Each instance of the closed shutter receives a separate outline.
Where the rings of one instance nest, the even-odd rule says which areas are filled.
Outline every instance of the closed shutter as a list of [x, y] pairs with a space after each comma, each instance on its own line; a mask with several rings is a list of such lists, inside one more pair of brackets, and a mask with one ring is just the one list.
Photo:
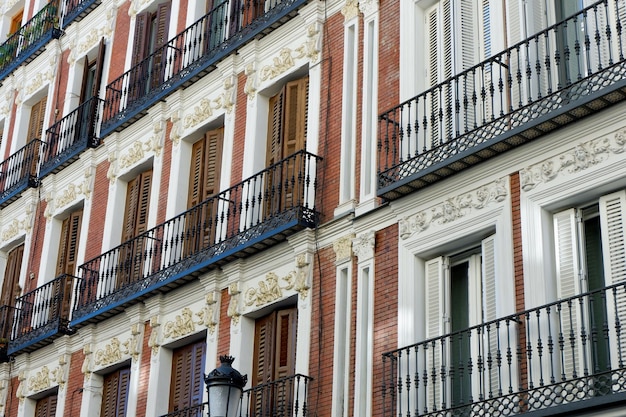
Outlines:
[[10, 29], [7, 38], [9, 37], [20, 29], [23, 17], [23, 13], [24, 11], [22, 8], [19, 12], [14, 15], [11, 19]]
[[[155, 18], [155, 22], [154, 45], [151, 45], [149, 53], [150, 55], [166, 44], [168, 40], [168, 32], [171, 7], [171, 3], [170, 1], [157, 5], [157, 10]], [[151, 85], [153, 88], [157, 87], [163, 82], [165, 74], [165, 69], [167, 62], [167, 49], [165, 49], [160, 52], [153, 55], [151, 66], [152, 67], [151, 78]]]
[[172, 364], [172, 373], [170, 389], [170, 400], [169, 411], [172, 412], [182, 410], [202, 403], [204, 386], [203, 375], [205, 365], [204, 361], [206, 348], [204, 340], [174, 350]]
[[275, 337], [276, 312], [273, 312], [267, 316], [256, 320], [255, 325], [254, 352], [254, 362], [252, 380], [252, 385], [256, 386], [273, 380]]
[[[449, 316], [446, 304], [446, 278], [449, 262], [447, 258], [439, 257], [425, 262], [425, 288], [426, 340], [447, 334], [447, 321]], [[426, 401], [426, 406], [430, 411], [443, 408], [444, 398], [440, 374], [440, 370], [446, 366], [441, 341], [437, 341], [432, 344], [425, 345], [423, 354], [426, 360], [420, 373], [428, 380], [421, 383], [429, 385]]]
[[19, 296], [18, 289], [19, 280], [21, 269], [24, 248], [23, 244], [10, 251], [8, 255], [4, 278], [2, 285], [2, 305], [14, 306], [16, 296]]
[[147, 53], [146, 53], [150, 31], [150, 12], [144, 12], [136, 15], [135, 29], [133, 41], [132, 56], [131, 67], [134, 67], [146, 57]]
[[105, 46], [105, 41], [103, 37], [100, 41], [96, 60], [95, 67], [95, 72], [92, 91], [91, 93], [92, 97], [98, 97], [99, 93], [100, 85], [102, 80], [103, 68], [104, 64]]
[[282, 108], [284, 92], [282, 90], [278, 94], [270, 98], [269, 103], [268, 139], [267, 140], [267, 166], [274, 164], [282, 159], [282, 129], [283, 125], [282, 120]]
[[82, 221], [82, 210], [77, 210], [79, 211], [72, 212], [68, 218], [63, 221], [62, 226], [57, 265], [56, 276], [67, 274], [74, 275], [76, 267], [76, 260]]
[[28, 130], [26, 143], [28, 143], [35, 139], [40, 139], [43, 131], [44, 119], [47, 97], [43, 97], [40, 101], [36, 103], [31, 107], [31, 111]]
[[[494, 325], [490, 325], [483, 334], [484, 341], [483, 348], [487, 351], [479, 352], [481, 358], [486, 358], [487, 372], [483, 381], [484, 384], [482, 392], [487, 394], [488, 396], [497, 395], [502, 388], [504, 381], [509, 381], [508, 368], [503, 362], [502, 367], [498, 367], [497, 359], [499, 355], [505, 356], [505, 351], [506, 329], [499, 329]], [[482, 290], [482, 317], [483, 323], [498, 319], [496, 307], [497, 303], [496, 288], [496, 279], [495, 234], [482, 241], [481, 246], [482, 261], [481, 266]], [[499, 343], [499, 336], [502, 336], [501, 343]], [[472, 355], [474, 358], [479, 357], [476, 355]]]
[[100, 417], [125, 417], [126, 413], [128, 398], [130, 374], [130, 368], [124, 368], [109, 374], [104, 377], [103, 392]]
[[125, 417], [126, 415], [128, 400], [129, 391], [130, 375], [130, 368], [126, 368], [119, 371], [119, 383], [117, 393], [117, 398], [116, 417]]
[[56, 412], [57, 400], [57, 395], [55, 394], [37, 400], [35, 411], [35, 417], [55, 417]]

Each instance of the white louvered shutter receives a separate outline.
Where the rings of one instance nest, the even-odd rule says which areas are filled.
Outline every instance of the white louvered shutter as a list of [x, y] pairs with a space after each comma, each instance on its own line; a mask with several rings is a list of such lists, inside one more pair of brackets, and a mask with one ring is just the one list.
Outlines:
[[[480, 353], [485, 362], [486, 369], [483, 378], [482, 394], [487, 398], [497, 396], [499, 389], [502, 385], [499, 379], [502, 374], [501, 370], [506, 372], [505, 359], [501, 364], [501, 368], [498, 367], [497, 359], [500, 348], [506, 348], [504, 343], [498, 344], [498, 330], [495, 325], [491, 325], [485, 328], [482, 337], [483, 339]], [[485, 239], [481, 242], [481, 252], [482, 256], [481, 269], [482, 293], [482, 321], [485, 323], [497, 319], [496, 300], [495, 234]]]
[[[426, 292], [425, 308], [426, 318], [426, 340], [444, 335], [446, 331], [446, 325], [445, 321], [448, 315], [445, 299], [446, 287], [444, 268], [445, 258], [439, 257], [426, 262], [425, 266]], [[446, 346], [439, 340], [433, 344], [428, 344], [426, 355], [427, 359], [423, 365], [425, 368], [421, 374], [425, 372], [428, 377], [427, 381], [421, 383], [427, 382], [427, 392], [426, 405], [429, 411], [436, 409], [440, 410], [444, 404], [444, 391], [441, 376], [441, 370], [446, 357]]]

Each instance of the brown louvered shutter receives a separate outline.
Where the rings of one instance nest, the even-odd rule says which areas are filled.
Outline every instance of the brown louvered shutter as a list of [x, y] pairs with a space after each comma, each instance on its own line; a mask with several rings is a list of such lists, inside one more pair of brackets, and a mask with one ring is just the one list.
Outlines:
[[102, 37], [99, 44], [98, 52], [95, 65], [95, 72], [91, 94], [92, 97], [97, 97], [99, 93], [99, 90], [102, 79], [103, 69], [104, 63], [105, 45], [105, 41]]
[[22, 9], [14, 15], [11, 19], [11, 22], [9, 32], [7, 38], [11, 35], [18, 31], [21, 27], [23, 16], [24, 9]]
[[28, 130], [26, 143], [28, 143], [35, 139], [41, 139], [43, 129], [45, 110], [46, 105], [47, 97], [43, 97], [40, 101], [36, 103], [32, 106], [31, 111]]
[[256, 320], [255, 325], [254, 356], [255, 361], [253, 368], [252, 385], [255, 386], [273, 380], [275, 337], [276, 311], [262, 318]]
[[116, 417], [122, 417], [126, 416], [127, 407], [128, 401], [129, 388], [130, 376], [130, 368], [126, 368], [119, 371], [119, 382], [117, 394], [117, 406], [116, 408], [117, 412]]
[[8, 253], [7, 261], [4, 278], [2, 285], [2, 290], [1, 301], [2, 305], [14, 306], [16, 296], [18, 296], [18, 287], [23, 255], [24, 245], [22, 244]]
[[201, 404], [203, 392], [203, 376], [205, 351], [206, 347], [204, 341], [186, 345], [173, 351], [169, 412], [179, 411], [191, 406]]
[[143, 60], [147, 54], [146, 52], [150, 33], [149, 27], [150, 19], [150, 12], [145, 12], [136, 15], [136, 21], [133, 42], [131, 67], [133, 67]]
[[276, 318], [276, 344], [275, 372], [274, 379], [280, 378], [293, 375], [295, 371], [296, 336], [297, 320], [297, 308], [292, 308], [278, 311]]
[[126, 203], [123, 224], [122, 243], [132, 239], [135, 235], [135, 227], [137, 220], [137, 210], [139, 199], [139, 193], [141, 182], [141, 176], [139, 176], [128, 182]]
[[203, 198], [205, 199], [219, 192], [219, 185], [221, 169], [221, 164], [223, 137], [223, 128], [210, 131], [205, 134], [206, 151], [205, 162], [204, 183]]
[[109, 374], [104, 377], [103, 392], [100, 417], [122, 417], [126, 416], [126, 412], [128, 399], [130, 372], [130, 368], [124, 368]]
[[205, 140], [201, 140], [193, 144], [191, 162], [188, 197], [188, 209], [200, 203], [203, 194], [202, 189], [203, 181], [202, 177], [203, 169], [203, 161], [205, 145]]
[[305, 148], [308, 94], [308, 77], [293, 81], [287, 83], [285, 89], [284, 122], [283, 157], [291, 155], [297, 151]]
[[[155, 33], [151, 35], [154, 37], [154, 43], [148, 54], [151, 54], [166, 44], [168, 40], [168, 33], [171, 7], [171, 3], [169, 1], [158, 5], [155, 18]], [[167, 55], [168, 50], [163, 50], [159, 53], [154, 54], [151, 65], [152, 69], [151, 74], [151, 83], [152, 87], [157, 87], [162, 83], [164, 78]]]
[[135, 236], [136, 236], [146, 231], [148, 226], [148, 219], [150, 198], [150, 194], [152, 179], [152, 170], [144, 172], [140, 176], [140, 181], [138, 201], [137, 222], [135, 229]]
[[282, 157], [282, 107], [284, 91], [282, 90], [278, 94], [270, 98], [269, 103], [268, 137], [267, 142], [267, 156], [266, 154], [267, 167], [283, 158]]
[[57, 400], [57, 393], [37, 400], [35, 411], [35, 417], [55, 417], [56, 412]]
[[67, 274], [74, 275], [76, 266], [76, 256], [79, 242], [82, 220], [82, 210], [78, 210], [70, 214], [68, 218], [63, 221], [59, 249], [58, 259], [57, 263], [56, 276]]

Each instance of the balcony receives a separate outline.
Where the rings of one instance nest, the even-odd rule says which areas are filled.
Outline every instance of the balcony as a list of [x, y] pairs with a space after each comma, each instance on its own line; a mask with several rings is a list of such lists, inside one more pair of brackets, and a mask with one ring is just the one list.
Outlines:
[[8, 346], [8, 354], [11, 355], [20, 352], [31, 352], [49, 343], [62, 335], [71, 333], [68, 325], [72, 294], [72, 290], [76, 288], [76, 278], [69, 275], [61, 275], [53, 280], [16, 299], [15, 312], [13, 317], [11, 335]]
[[0, 163], [0, 209], [18, 199], [22, 192], [29, 187], [36, 187], [39, 185], [38, 174], [38, 168], [40, 153], [43, 143], [39, 140], [35, 139], [13, 154], [7, 159]]
[[626, 99], [626, 63], [624, 52], [626, 32], [622, 30], [623, 4], [617, 0], [604, 0], [595, 4], [434, 87], [402, 103], [379, 116], [378, 129], [378, 195], [387, 200], [394, 200], [535, 139]]
[[285, 240], [289, 236], [307, 227], [316, 227], [318, 220], [318, 213], [315, 208], [316, 181], [319, 157], [304, 151], [300, 151], [165, 222], [79, 266], [81, 279], [79, 294], [73, 314], [72, 326], [81, 326], [118, 313], [128, 305], [139, 302], [157, 291], [166, 292], [181, 285], [206, 271], [236, 259], [249, 256]]
[[[264, 417], [268, 416], [285, 417], [306, 417], [308, 413], [308, 388], [313, 378], [301, 374], [297, 374], [259, 385], [244, 391], [238, 416], [243, 417]], [[160, 417], [201, 417], [208, 414], [208, 402], [198, 405], [169, 413]]]
[[602, 405], [607, 407], [626, 399], [626, 339], [621, 327], [626, 317], [626, 282], [562, 300], [460, 331], [427, 340], [383, 354], [383, 383], [382, 392], [385, 416], [464, 416], [485, 415], [496, 417], [530, 413], [534, 416], [563, 415]]
[[74, 21], [79, 21], [83, 19], [86, 15], [98, 6], [101, 2], [101, 0], [65, 0], [64, 3], [62, 26], [64, 30], [68, 25]]
[[30, 62], [43, 52], [47, 43], [52, 39], [58, 39], [62, 33], [58, 26], [58, 1], [52, 1], [45, 6], [24, 25], [16, 32], [9, 37], [0, 47], [0, 81], [22, 64]]
[[7, 350], [9, 339], [11, 334], [12, 322], [15, 312], [14, 307], [8, 305], [0, 306], [0, 362], [7, 362], [8, 360]]
[[101, 132], [102, 138], [115, 131], [120, 131], [125, 127], [145, 115], [150, 106], [164, 99], [170, 94], [180, 88], [185, 88], [213, 69], [220, 60], [236, 51], [250, 41], [265, 35], [293, 17], [308, 0], [226, 0], [204, 16], [107, 86], [105, 100], [105, 108]]
[[46, 132], [46, 143], [44, 144], [39, 171], [40, 179], [51, 173], [57, 172], [78, 158], [83, 150], [99, 146], [100, 141], [96, 134], [99, 114], [99, 110], [104, 102], [96, 97], [92, 97], [49, 128]]

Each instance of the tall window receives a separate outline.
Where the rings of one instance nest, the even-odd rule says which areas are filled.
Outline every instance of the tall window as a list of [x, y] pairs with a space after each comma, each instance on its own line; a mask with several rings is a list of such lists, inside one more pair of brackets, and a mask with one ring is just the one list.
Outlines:
[[191, 163], [187, 209], [195, 208], [189, 211], [186, 220], [187, 229], [185, 248], [186, 254], [192, 254], [214, 243], [217, 223], [217, 201], [197, 207], [197, 205], [219, 192], [223, 138], [223, 127], [205, 133], [204, 137], [193, 144]]
[[8, 35], [10, 36], [19, 30], [21, 27], [23, 16], [23, 14], [24, 10], [22, 9], [14, 15], [11, 19], [11, 22], [9, 31]]
[[123, 221], [122, 242], [126, 243], [122, 248], [120, 252], [120, 257], [121, 267], [118, 273], [117, 280], [118, 286], [122, 286], [131, 282], [141, 277], [143, 272], [143, 258], [146, 242], [142, 239], [133, 239], [147, 230], [148, 224], [149, 207], [152, 182], [152, 170], [148, 170], [143, 172], [133, 179], [128, 182], [125, 209]]
[[23, 244], [11, 250], [8, 254], [4, 277], [2, 282], [1, 305], [14, 306], [15, 304], [15, 298], [20, 295], [19, 280], [21, 269], [24, 248]]
[[[205, 356], [206, 346], [204, 341], [199, 341], [174, 350], [172, 360], [172, 366], [169, 407], [169, 412], [177, 411], [202, 404], [204, 388], [203, 374], [205, 366]], [[199, 412], [188, 414], [194, 417], [200, 417], [201, 410], [196, 410]]]
[[129, 389], [130, 372], [130, 368], [127, 367], [111, 373], [105, 376], [104, 379], [102, 401], [100, 417], [125, 417], [127, 409]]
[[[442, 387], [438, 380], [433, 383], [433, 391], [429, 392], [428, 404], [441, 404], [448, 402], [448, 406], [459, 406], [470, 403], [472, 398], [478, 398], [474, 393], [490, 391], [478, 385], [490, 383], [484, 379], [480, 381], [472, 378], [467, 365], [480, 356], [480, 352], [473, 351], [476, 347], [471, 342], [469, 336], [460, 332], [472, 326], [492, 320], [496, 318], [495, 257], [495, 236], [490, 236], [481, 242], [479, 247], [451, 256], [444, 256], [433, 259], [425, 263], [425, 292], [424, 296], [426, 321], [425, 326], [425, 338], [429, 339], [452, 333], [458, 334], [450, 340], [450, 351], [435, 352], [437, 365], [450, 371], [450, 385]], [[449, 389], [449, 393], [444, 392]]]
[[[306, 144], [308, 99], [308, 76], [297, 80], [287, 82], [279, 93], [269, 99], [268, 137], [267, 141], [266, 164], [269, 167], [292, 155], [298, 151], [305, 149]], [[293, 186], [295, 182], [288, 180], [296, 174], [296, 164], [295, 159], [291, 159], [284, 164], [274, 168], [269, 172], [265, 210], [266, 215], [275, 214], [298, 203], [302, 195], [303, 190]]]
[[27, 138], [26, 143], [28, 143], [35, 139], [41, 139], [43, 130], [45, 113], [47, 98], [48, 97], [44, 97], [33, 105], [31, 109], [29, 121], [29, 125], [27, 133]]
[[50, 395], [37, 400], [35, 411], [35, 417], [55, 417], [56, 413], [57, 401], [57, 393]]
[[[81, 209], [73, 212], [62, 222], [62, 226], [56, 270], [56, 277], [67, 275], [76, 276], [76, 263], [79, 240], [81, 228], [83, 211]], [[60, 316], [65, 318], [69, 317], [71, 299], [72, 293], [72, 279], [67, 278], [56, 282], [60, 285], [55, 292], [64, 302], [59, 306], [57, 302], [50, 305], [55, 309], [60, 306]], [[53, 315], [58, 311], [52, 311]]]

